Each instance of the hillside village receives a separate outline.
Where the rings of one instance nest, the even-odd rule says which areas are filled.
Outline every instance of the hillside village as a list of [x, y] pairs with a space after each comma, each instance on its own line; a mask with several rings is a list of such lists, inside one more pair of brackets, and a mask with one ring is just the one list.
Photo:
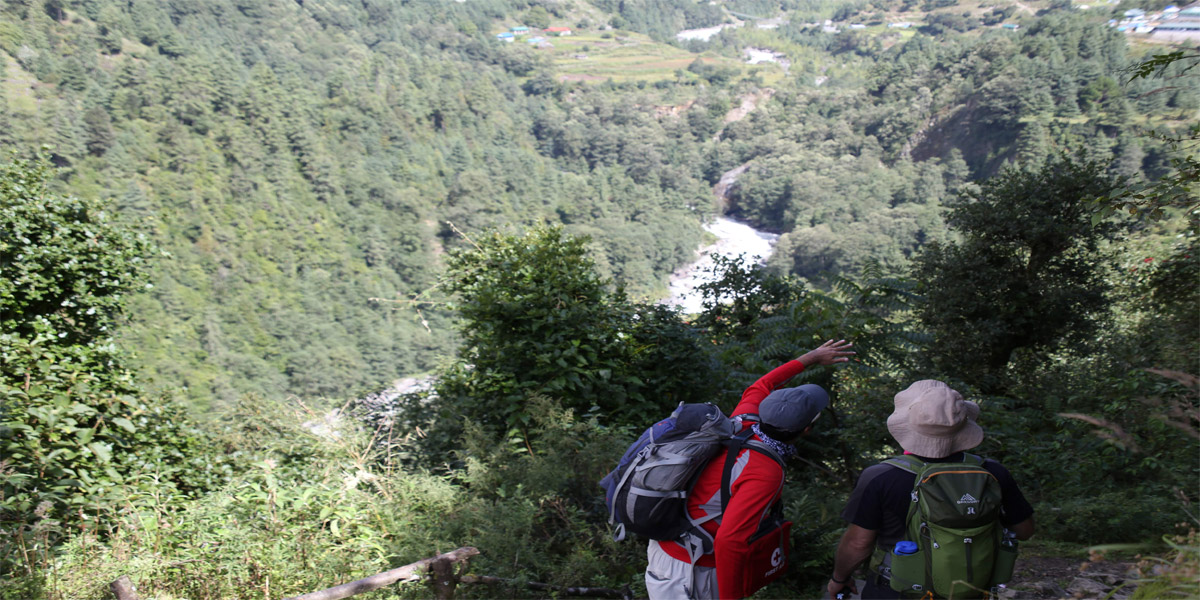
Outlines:
[[540, 29], [532, 28], [528, 26], [512, 26], [508, 31], [499, 33], [495, 36], [499, 41], [511, 43], [520, 40], [533, 46], [547, 48], [554, 46], [546, 38], [546, 36], [570, 36], [572, 32], [571, 28], [559, 26]]
[[1200, 40], [1200, 3], [1195, 3], [1182, 9], [1174, 5], [1167, 6], [1161, 11], [1149, 13], [1141, 9], [1131, 9], [1123, 12], [1123, 18], [1110, 20], [1109, 25], [1126, 34], [1145, 34], [1154, 39], [1169, 41]]
[[[1184, 7], [1169, 5], [1160, 11], [1150, 12], [1136, 8], [1124, 11], [1120, 19], [1110, 19], [1109, 25], [1128, 35], [1141, 35], [1166, 42], [1174, 42], [1200, 39], [1200, 1]], [[539, 48], [552, 48], [553, 44], [548, 37], [572, 36], [572, 28], [563, 26], [537, 28], [524, 25], [516, 25], [494, 35], [497, 40], [510, 43], [520, 41]], [[681, 42], [694, 40], [707, 41], [725, 29], [742, 27], [748, 22], [753, 22], [758, 29], [773, 29], [788, 21], [783, 17], [760, 19], [750, 15], [732, 14], [732, 22], [702, 28], [683, 30], [676, 34], [676, 39]], [[820, 28], [825, 33], [836, 33], [849, 30], [863, 30], [872, 27], [882, 27], [888, 29], [907, 29], [918, 27], [923, 23], [916, 20], [895, 20], [885, 23], [839, 22], [833, 19], [828, 19], [823, 22], [805, 23], [806, 27]], [[1103, 5], [1079, 4], [1074, 7], [1079, 10], [1106, 10], [1110, 7], [1119, 5], [1120, 0], [1108, 0]], [[993, 22], [986, 26], [1016, 31], [1021, 26], [1006, 19], [1001, 22]]]

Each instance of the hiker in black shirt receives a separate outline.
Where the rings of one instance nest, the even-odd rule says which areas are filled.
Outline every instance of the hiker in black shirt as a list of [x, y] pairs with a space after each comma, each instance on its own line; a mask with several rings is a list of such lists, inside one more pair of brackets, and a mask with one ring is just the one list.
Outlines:
[[[835, 567], [827, 589], [831, 600], [843, 591], [858, 592], [851, 577], [855, 569], [870, 558], [875, 549], [890, 553], [895, 543], [906, 538], [907, 518], [915, 477], [913, 473], [888, 464], [877, 464], [863, 471], [841, 516], [850, 524], [837, 549]], [[975, 421], [979, 413], [979, 405], [962, 399], [961, 395], [941, 382], [926, 380], [917, 382], [896, 396], [896, 410], [888, 419], [888, 429], [904, 451], [925, 462], [963, 462], [963, 453], [982, 442], [984, 432]], [[1002, 495], [1000, 524], [1024, 541], [1034, 533], [1033, 507], [1027, 502], [1010, 473], [998, 462], [988, 459], [982, 465], [1000, 484]], [[887, 580], [877, 572], [868, 572], [862, 595], [864, 599], [901, 598], [900, 593], [891, 589]]]

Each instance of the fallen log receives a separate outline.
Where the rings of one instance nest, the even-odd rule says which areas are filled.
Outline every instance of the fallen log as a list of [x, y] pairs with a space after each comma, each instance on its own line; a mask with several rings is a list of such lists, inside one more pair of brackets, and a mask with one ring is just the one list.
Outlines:
[[583, 596], [629, 600], [633, 599], [632, 591], [627, 587], [623, 589], [575, 586], [571, 587], [554, 585], [536, 582], [506, 579], [490, 576], [483, 576], [467, 575], [459, 579], [459, 584], [478, 584], [499, 585], [522, 586], [541, 591], [550, 591], [569, 596]]
[[[463, 562], [480, 553], [474, 547], [463, 547], [456, 550], [368, 577], [331, 588], [293, 597], [286, 600], [339, 600], [387, 586], [400, 581], [418, 581], [430, 572], [446, 572], [450, 564]], [[439, 563], [445, 566], [435, 567]]]

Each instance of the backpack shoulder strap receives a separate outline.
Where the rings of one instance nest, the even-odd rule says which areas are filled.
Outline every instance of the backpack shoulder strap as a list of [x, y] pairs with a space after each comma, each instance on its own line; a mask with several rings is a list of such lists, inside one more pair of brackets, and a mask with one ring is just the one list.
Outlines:
[[732, 470], [738, 456], [743, 448], [754, 450], [769, 457], [777, 463], [781, 468], [785, 468], [783, 460], [778, 454], [767, 445], [751, 439], [755, 432], [750, 428], [746, 428], [729, 439], [725, 462], [722, 475], [721, 491], [721, 501], [722, 513], [728, 504], [731, 494]]
[[964, 452], [964, 457], [963, 462], [969, 464], [978, 466], [982, 466], [985, 460], [980, 456]]
[[721, 507], [723, 512], [729, 501], [731, 494], [732, 469], [742, 448], [746, 446], [753, 433], [753, 429], [747, 428], [731, 437], [727, 444], [727, 451], [722, 473], [721, 492]]
[[883, 461], [883, 464], [887, 464], [896, 467], [914, 474], [918, 474], [927, 466], [924, 462], [911, 455], [900, 455]]

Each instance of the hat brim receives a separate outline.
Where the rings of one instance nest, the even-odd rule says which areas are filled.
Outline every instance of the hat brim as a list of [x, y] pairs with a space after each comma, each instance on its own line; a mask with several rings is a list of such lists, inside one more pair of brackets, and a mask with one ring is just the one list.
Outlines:
[[908, 420], [908, 406], [892, 414], [887, 421], [888, 430], [903, 450], [912, 454], [927, 458], [942, 458], [974, 448], [983, 442], [984, 432], [976, 421], [980, 411], [979, 406], [973, 401], [964, 401], [968, 412], [968, 421], [951, 437], [933, 437], [921, 434], [913, 429]]

